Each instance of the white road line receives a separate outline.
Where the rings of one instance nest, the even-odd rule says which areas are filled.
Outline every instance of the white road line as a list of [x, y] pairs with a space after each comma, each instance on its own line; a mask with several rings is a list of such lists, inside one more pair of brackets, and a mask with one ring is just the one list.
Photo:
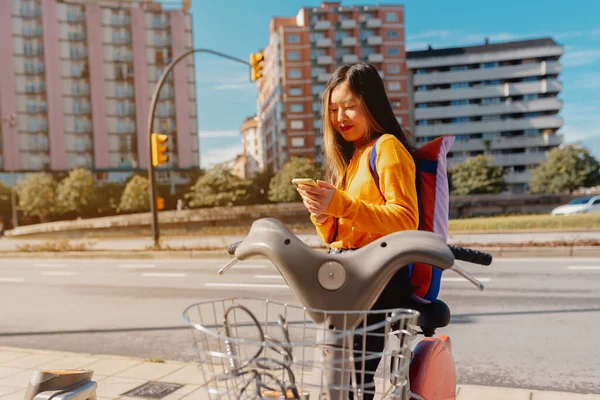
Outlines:
[[569, 266], [568, 269], [571, 270], [600, 270], [600, 266]]
[[205, 287], [218, 287], [241, 288], [288, 288], [288, 286], [284, 284], [259, 284], [239, 283], [205, 283]]
[[46, 271], [42, 272], [42, 275], [47, 276], [71, 276], [76, 275], [76, 272], [68, 271]]
[[254, 278], [259, 279], [271, 279], [280, 280], [284, 280], [284, 278], [280, 275], [253, 275]]
[[[450, 278], [442, 278], [441, 281], [444, 282], [470, 282], [465, 279], [466, 278], [458, 277], [454, 277]], [[491, 280], [491, 278], [478, 278], [476, 277], [477, 280], [481, 282], [490, 282]]]
[[184, 273], [143, 273], [142, 276], [145, 277], [167, 278], [175, 278], [184, 277], [187, 275]]
[[154, 268], [157, 266], [154, 264], [120, 264], [119, 263], [118, 268], [133, 269], [141, 269], [150, 268]]
[[13, 283], [20, 282], [24, 282], [24, 278], [12, 277], [0, 277], [0, 282], [15, 282]]
[[236, 269], [264, 269], [268, 267], [266, 265], [254, 264], [237, 264], [233, 267], [231, 268]]
[[65, 268], [65, 265], [63, 264], [49, 263], [34, 263], [34, 267], [41, 268]]

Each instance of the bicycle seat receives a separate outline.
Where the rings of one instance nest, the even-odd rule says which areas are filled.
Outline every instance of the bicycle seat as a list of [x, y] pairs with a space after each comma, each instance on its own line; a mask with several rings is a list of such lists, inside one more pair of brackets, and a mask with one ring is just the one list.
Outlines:
[[420, 313], [416, 324], [421, 328], [426, 337], [433, 334], [437, 328], [445, 327], [449, 324], [451, 317], [451, 313], [449, 307], [442, 300], [436, 300], [432, 302], [425, 304], [414, 301], [410, 301], [406, 306], [406, 308], [414, 309]]

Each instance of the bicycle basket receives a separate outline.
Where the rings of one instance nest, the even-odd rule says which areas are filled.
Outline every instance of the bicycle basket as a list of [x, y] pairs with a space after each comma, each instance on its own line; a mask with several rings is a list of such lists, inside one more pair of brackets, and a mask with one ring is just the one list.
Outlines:
[[[210, 399], [295, 399], [310, 400], [347, 398], [352, 393], [372, 394], [381, 399], [393, 392], [398, 393], [406, 386], [410, 357], [410, 344], [415, 334], [413, 328], [419, 312], [407, 309], [375, 310], [364, 312], [309, 310], [324, 314], [325, 319], [334, 314], [342, 315], [361, 314], [363, 322], [356, 329], [341, 329], [326, 332], [327, 326], [314, 324], [308, 317], [307, 308], [255, 298], [240, 297], [223, 300], [203, 302], [191, 305], [184, 312], [184, 317], [192, 328], [195, 348], [199, 356], [199, 368], [203, 377], [202, 388]], [[345, 374], [345, 379], [330, 378]]]

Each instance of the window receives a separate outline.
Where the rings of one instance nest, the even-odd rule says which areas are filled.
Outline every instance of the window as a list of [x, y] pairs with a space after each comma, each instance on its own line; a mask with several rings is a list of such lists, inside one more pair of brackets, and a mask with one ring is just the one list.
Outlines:
[[29, 132], [37, 132], [38, 128], [38, 125], [37, 120], [33, 119], [28, 119], [27, 122], [27, 127]]
[[538, 94], [528, 94], [523, 96], [523, 100], [529, 101], [533, 100], [537, 100], [538, 98]]
[[360, 35], [360, 40], [366, 40], [370, 37], [372, 37], [374, 36], [374, 32], [371, 30], [361, 30]]
[[421, 85], [416, 88], [417, 91], [426, 91], [428, 90], [428, 86], [426, 85]]
[[288, 51], [287, 54], [287, 59], [291, 61], [295, 61], [300, 60], [301, 56], [299, 51]]
[[469, 101], [465, 99], [461, 99], [459, 100], [455, 100], [451, 101], [451, 106], [459, 106], [468, 105], [469, 103]]
[[494, 140], [498, 135], [499, 137], [499, 133], [495, 132], [485, 132], [484, 134], [483, 132], [482, 138], [485, 140]]
[[488, 68], [494, 68], [499, 66], [499, 63], [497, 62], [488, 62], [490, 63], [485, 63], [481, 64], [481, 68], [487, 69]]
[[400, 65], [398, 64], [390, 64], [389, 63], [387, 72], [391, 74], [396, 74], [400, 73]]
[[527, 136], [538, 136], [540, 134], [540, 130], [538, 129], [528, 129], [524, 131], [524, 135]]
[[387, 40], [388, 39], [395, 39], [399, 37], [398, 32], [397, 30], [388, 30], [386, 33]]
[[325, 38], [325, 36], [323, 32], [314, 32], [310, 34], [310, 40], [312, 41], [316, 41], [316, 40]]
[[485, 80], [487, 81], [482, 81], [482, 84], [485, 86], [489, 86], [502, 84], [500, 80]]
[[398, 14], [393, 12], [387, 12], [385, 15], [385, 21], [388, 22], [397, 22], [398, 20]]
[[293, 79], [297, 79], [302, 77], [302, 74], [300, 69], [292, 69], [288, 70], [288, 78]]
[[27, 112], [32, 113], [36, 113], [37, 111], [37, 106], [36, 101], [32, 100], [28, 100], [26, 106]]
[[451, 68], [450, 66], [450, 71], [454, 72], [457, 71], [463, 71], [468, 70], [468, 67], [466, 66], [452, 66]]
[[487, 116], [483, 116], [481, 117], [481, 121], [491, 121], [500, 120], [501, 118], [501, 116], [499, 115], [489, 115]]
[[523, 78], [522, 82], [534, 82], [538, 81], [538, 77], [525, 77], [527, 78]]
[[399, 49], [397, 48], [388, 48], [387, 51], [387, 55], [392, 57], [396, 57], [399, 56]]
[[292, 120], [290, 125], [291, 129], [302, 129], [304, 128], [304, 124], [303, 121], [299, 120]]
[[304, 147], [305, 140], [303, 140], [305, 139], [301, 137], [299, 138], [292, 138], [291, 143], [292, 147]]
[[116, 111], [117, 115], [125, 115], [125, 104], [123, 103], [117, 103], [116, 106]]
[[497, 97], [495, 98], [487, 98], [481, 99], [481, 104], [484, 105], [493, 104], [497, 104], [501, 103], [501, 99]]
[[374, 54], [375, 52], [374, 48], [370, 47], [361, 47], [360, 50], [360, 56], [362, 57], [366, 57], [371, 54]]
[[74, 77], [81, 77], [81, 65], [77, 64], [73, 64], [71, 67], [71, 76]]
[[401, 108], [402, 103], [400, 102], [402, 101], [391, 101], [391, 104], [392, 108]]
[[[47, 130], [47, 121], [44, 119], [43, 119], [39, 121], [39, 130], [43, 132], [46, 132]], [[45, 139], [45, 147], [49, 146], [48, 145], [47, 140], [48, 142], [47, 138], [43, 138]]]
[[451, 89], [456, 89], [467, 88], [469, 87], [469, 83], [467, 82], [458, 82], [456, 83], [452, 83], [451, 85]]
[[470, 118], [468, 117], [455, 117], [457, 118], [453, 118], [452, 121], [454, 123], [465, 123], [470, 121]]
[[126, 121], [120, 120], [119, 120], [117, 124], [117, 132], [120, 133], [125, 133], [127, 130], [127, 126]]
[[335, 34], [335, 39], [336, 41], [340, 41], [344, 38], [349, 37], [349, 32], [347, 31], [336, 31]]
[[400, 82], [389, 82], [388, 85], [388, 90], [393, 91], [399, 91], [401, 90], [401, 86]]
[[427, 70], [425, 69], [417, 69], [416, 72], [417, 75], [426, 74], [427, 72]]
[[300, 42], [300, 38], [299, 35], [295, 34], [288, 34], [287, 37], [287, 43], [291, 43], [290, 44], [294, 43], [298, 43]]
[[417, 120], [417, 125], [420, 126], [424, 126], [428, 125], [428, 121], [426, 120], [419, 120], [418, 122]]
[[291, 87], [289, 90], [289, 95], [292, 96], [301, 96], [302, 94], [302, 88], [298, 87]]
[[290, 112], [302, 112], [303, 110], [303, 105], [301, 104], [291, 104], [290, 107]]

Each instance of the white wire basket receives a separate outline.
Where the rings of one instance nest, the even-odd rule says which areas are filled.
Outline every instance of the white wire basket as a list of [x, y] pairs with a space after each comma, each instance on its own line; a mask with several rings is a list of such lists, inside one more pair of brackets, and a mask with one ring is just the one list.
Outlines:
[[[184, 317], [192, 328], [195, 348], [199, 356], [199, 369], [203, 377], [202, 388], [210, 399], [299, 399], [306, 400], [329, 399], [382, 399], [401, 392], [407, 383], [412, 341], [418, 312], [407, 309], [374, 310], [362, 312], [311, 310], [304, 307], [257, 298], [237, 297], [223, 300], [203, 302], [191, 305], [184, 312]], [[355, 329], [330, 329], [326, 325], [316, 324], [308, 317], [307, 311], [322, 314], [325, 321], [333, 314], [343, 317], [360, 314], [363, 322]]]

